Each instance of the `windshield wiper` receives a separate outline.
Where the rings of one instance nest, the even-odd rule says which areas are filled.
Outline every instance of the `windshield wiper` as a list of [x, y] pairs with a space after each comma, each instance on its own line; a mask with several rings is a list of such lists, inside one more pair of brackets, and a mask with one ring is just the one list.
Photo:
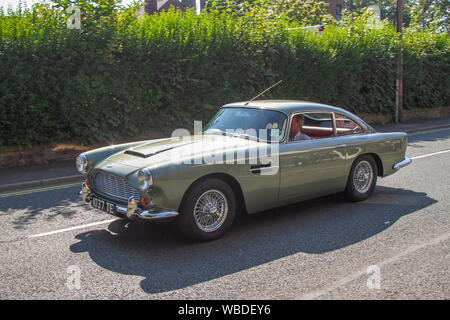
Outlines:
[[233, 136], [246, 139], [250, 140], [254, 140], [259, 141], [261, 140], [257, 137], [252, 135], [241, 133], [242, 134], [235, 133], [231, 135]]

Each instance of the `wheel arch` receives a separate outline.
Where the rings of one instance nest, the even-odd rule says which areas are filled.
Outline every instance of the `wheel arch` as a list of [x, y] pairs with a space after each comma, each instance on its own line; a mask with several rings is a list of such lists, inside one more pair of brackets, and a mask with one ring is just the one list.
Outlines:
[[212, 173], [201, 177], [197, 179], [193, 182], [189, 186], [184, 193], [182, 200], [180, 203], [179, 209], [180, 211], [182, 207], [187, 198], [189, 191], [197, 184], [203, 181], [210, 179], [219, 179], [225, 182], [231, 187], [236, 198], [236, 205], [237, 213], [247, 213], [247, 210], [243, 193], [242, 189], [239, 183], [232, 175], [225, 173]]
[[381, 159], [377, 154], [373, 153], [368, 153], [364, 155], [369, 155], [373, 157], [376, 163], [377, 167], [377, 176], [382, 177], [383, 175], [383, 165]]
[[374, 160], [376, 164], [377, 168], [377, 176], [382, 177], [383, 175], [383, 165], [380, 157], [375, 153], [362, 153], [364, 154], [360, 154], [357, 158], [356, 157], [353, 161], [351, 165], [351, 166], [360, 158], [364, 156], [371, 156]]

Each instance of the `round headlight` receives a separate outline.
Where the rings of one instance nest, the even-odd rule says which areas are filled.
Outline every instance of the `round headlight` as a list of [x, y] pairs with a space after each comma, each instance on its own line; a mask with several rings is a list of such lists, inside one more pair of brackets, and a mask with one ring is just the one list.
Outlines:
[[137, 179], [138, 179], [138, 182], [139, 188], [141, 191], [145, 191], [149, 189], [153, 184], [153, 181], [151, 173], [148, 169], [143, 169], [139, 171]]
[[88, 162], [86, 156], [83, 154], [81, 154], [77, 157], [76, 162], [76, 166], [79, 173], [85, 174]]

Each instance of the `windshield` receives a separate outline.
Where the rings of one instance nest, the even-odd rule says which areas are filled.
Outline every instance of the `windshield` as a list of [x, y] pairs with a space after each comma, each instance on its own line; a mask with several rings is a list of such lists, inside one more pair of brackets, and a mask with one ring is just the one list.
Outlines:
[[282, 140], [286, 124], [286, 117], [283, 113], [276, 111], [247, 108], [222, 108], [211, 120], [204, 129], [204, 133], [217, 133], [247, 137], [266, 141], [271, 140]]

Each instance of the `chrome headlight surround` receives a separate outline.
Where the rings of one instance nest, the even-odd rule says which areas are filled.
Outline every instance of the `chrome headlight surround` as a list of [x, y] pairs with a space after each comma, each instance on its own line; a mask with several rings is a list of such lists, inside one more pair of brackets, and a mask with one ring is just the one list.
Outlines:
[[139, 187], [140, 190], [144, 192], [145, 191], [149, 190], [153, 185], [153, 178], [151, 173], [150, 170], [146, 169], [141, 169], [138, 173], [137, 180]]
[[86, 174], [86, 170], [88, 163], [87, 157], [82, 153], [83, 154], [78, 155], [78, 156], [76, 159], [76, 165], [78, 172], [82, 174]]

